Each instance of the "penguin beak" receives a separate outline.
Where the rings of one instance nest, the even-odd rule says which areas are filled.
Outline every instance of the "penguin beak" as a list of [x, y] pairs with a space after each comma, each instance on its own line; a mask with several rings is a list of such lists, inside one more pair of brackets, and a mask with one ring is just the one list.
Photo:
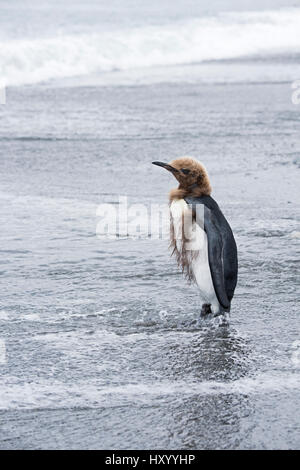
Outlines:
[[153, 161], [155, 162], [152, 162], [152, 164], [163, 167], [164, 168], [173, 173], [176, 173], [180, 171], [170, 165], [166, 163], [157, 161]]

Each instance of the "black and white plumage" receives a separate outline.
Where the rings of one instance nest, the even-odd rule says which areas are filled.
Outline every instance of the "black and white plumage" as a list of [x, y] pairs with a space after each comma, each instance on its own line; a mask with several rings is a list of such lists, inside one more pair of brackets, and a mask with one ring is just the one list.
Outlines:
[[178, 263], [189, 279], [195, 281], [199, 288], [202, 297], [205, 302], [202, 306], [201, 314], [205, 315], [211, 313], [216, 316], [230, 312], [231, 303], [237, 282], [238, 264], [236, 243], [230, 226], [217, 203], [210, 195], [211, 187], [206, 170], [200, 162], [188, 157], [184, 157], [175, 160], [169, 164], [158, 162], [152, 162], [169, 170], [180, 183], [178, 188], [170, 192], [171, 240], [171, 244], [176, 255]]
[[[213, 313], [217, 314], [223, 311], [229, 312], [237, 281], [238, 268], [237, 251], [236, 243], [230, 226], [215, 200], [210, 196], [202, 196], [200, 197], [186, 197], [185, 201], [192, 210], [197, 213], [197, 207], [204, 206], [204, 230], [207, 240], [207, 244], [208, 262], [213, 286], [216, 298], [214, 303], [217, 307], [216, 299], [219, 304], [219, 308]], [[197, 223], [197, 219], [193, 223]]]

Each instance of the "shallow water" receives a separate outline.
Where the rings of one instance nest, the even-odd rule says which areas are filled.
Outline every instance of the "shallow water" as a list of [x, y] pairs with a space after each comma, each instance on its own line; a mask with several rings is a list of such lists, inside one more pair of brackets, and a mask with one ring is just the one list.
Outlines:
[[[186, 449], [297, 449], [300, 443], [299, 417], [300, 353], [298, 299], [299, 199], [300, 107], [291, 103], [291, 80], [298, 79], [299, 66], [292, 47], [298, 37], [293, 36], [290, 54], [264, 57], [191, 64], [104, 71], [55, 75], [64, 56], [54, 56], [48, 79], [62, 77], [57, 81], [7, 88], [7, 106], [0, 106], [0, 200], [0, 281], [1, 285], [0, 312], [0, 448], [5, 449], [105, 449], [177, 448]], [[116, 239], [96, 236], [99, 204], [109, 203], [117, 209], [120, 196], [128, 196], [128, 204], [164, 204], [174, 183], [170, 174], [150, 164], [154, 160], [167, 161], [183, 155], [193, 155], [207, 165], [214, 195], [233, 228], [239, 251], [239, 279], [232, 306], [230, 327], [221, 329], [212, 320], [200, 321], [201, 300], [195, 287], [187, 284], [170, 255], [167, 239], [152, 239], [146, 226], [136, 239], [120, 233]], [[34, 39], [36, 35], [82, 34], [98, 25], [99, 15], [87, 15], [76, 2], [74, 9], [60, 10], [61, 23], [50, 19], [56, 10], [49, 12], [49, 25], [42, 30], [21, 26], [12, 30], [7, 20], [1, 37]], [[190, 21], [190, 16], [213, 15], [224, 2], [212, 2], [213, 7], [185, 10], [178, 1], [171, 13], [149, 7], [148, 23], [162, 27], [165, 21]], [[98, 12], [106, 29], [140, 27], [146, 20], [135, 8], [116, 25], [116, 18], [102, 6]], [[40, 63], [40, 56], [33, 54], [27, 70], [16, 54], [10, 73], [17, 84]], [[45, 4], [35, 10], [33, 26], [45, 11]], [[278, 24], [278, 15], [266, 13], [266, 23]], [[286, 7], [286, 2], [265, 3], [264, 8]], [[65, 24], [62, 18], [71, 12], [75, 19]], [[4, 17], [18, 19], [7, 6]], [[216, 24], [224, 35], [223, 22]], [[248, 8], [261, 8], [252, 1]], [[245, 15], [236, 22], [241, 27]]]
[[[297, 448], [299, 444], [299, 324], [297, 306], [297, 249], [299, 241], [299, 211], [296, 173], [299, 150], [300, 111], [288, 101], [290, 89], [286, 84], [178, 85], [157, 84], [134, 87], [25, 88], [8, 91], [9, 104], [2, 113], [1, 148], [1, 312], [2, 338], [6, 341], [7, 362], [1, 365], [1, 448]], [[209, 169], [215, 196], [233, 227], [239, 248], [239, 281], [233, 303], [230, 328], [220, 328], [211, 321], [199, 322], [201, 302], [195, 287], [187, 285], [170, 256], [167, 240], [152, 240], [145, 232], [139, 239], [121, 238], [114, 240], [96, 238], [97, 204], [104, 202], [117, 202], [119, 194], [128, 196], [129, 203], [163, 203], [174, 182], [169, 175], [151, 165], [153, 159], [168, 160], [184, 153], [191, 154], [201, 159]]]

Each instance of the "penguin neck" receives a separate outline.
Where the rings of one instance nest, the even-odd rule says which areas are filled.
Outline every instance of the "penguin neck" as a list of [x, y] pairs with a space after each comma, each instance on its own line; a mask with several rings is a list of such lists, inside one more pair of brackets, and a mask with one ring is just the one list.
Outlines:
[[210, 195], [211, 191], [211, 188], [202, 188], [198, 185], [196, 183], [190, 186], [191, 187], [186, 188], [181, 185], [177, 186], [179, 187], [171, 190], [169, 195], [170, 203], [174, 200], [183, 199], [186, 197], [200, 197], [206, 195]]

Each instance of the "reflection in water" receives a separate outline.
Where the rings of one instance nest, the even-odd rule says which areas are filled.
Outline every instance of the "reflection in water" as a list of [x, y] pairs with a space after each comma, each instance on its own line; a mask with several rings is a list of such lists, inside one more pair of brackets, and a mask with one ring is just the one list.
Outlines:
[[222, 381], [238, 379], [246, 375], [249, 370], [249, 348], [246, 342], [242, 338], [238, 337], [237, 333], [227, 328], [205, 328], [204, 330], [200, 330], [193, 333], [188, 340], [181, 342], [179, 334], [178, 341], [171, 341], [171, 344], [167, 343], [162, 345], [159, 352], [160, 357], [163, 361], [163, 366], [166, 374], [175, 380], [182, 377], [198, 380], [218, 380]]
[[174, 399], [167, 400], [168, 404], [165, 416], [160, 416], [160, 420], [166, 421], [168, 415], [172, 416], [171, 434], [169, 438], [172, 446], [184, 448], [233, 448], [238, 447], [241, 427], [241, 419], [250, 413], [250, 406], [247, 396], [237, 393], [209, 393], [213, 391], [200, 386], [198, 392], [188, 389], [192, 383], [199, 384], [206, 382], [213, 382], [223, 384], [230, 381], [234, 381], [246, 376], [251, 367], [249, 360], [249, 346], [235, 331], [225, 328], [206, 328], [193, 333], [189, 340], [182, 341], [179, 334], [176, 341], [166, 341], [159, 349], [157, 362], [152, 356], [151, 361], [157, 372], [163, 366], [164, 378], [173, 382], [185, 380], [187, 389]]
[[241, 431], [242, 425], [241, 420], [251, 412], [251, 406], [247, 397], [239, 394], [215, 394], [211, 395], [197, 395], [183, 399], [181, 404], [177, 407], [173, 406], [171, 410], [174, 420], [175, 425], [173, 430], [180, 440], [177, 444], [184, 448], [197, 449], [214, 449], [218, 448], [231, 449], [238, 448], [241, 435]]

